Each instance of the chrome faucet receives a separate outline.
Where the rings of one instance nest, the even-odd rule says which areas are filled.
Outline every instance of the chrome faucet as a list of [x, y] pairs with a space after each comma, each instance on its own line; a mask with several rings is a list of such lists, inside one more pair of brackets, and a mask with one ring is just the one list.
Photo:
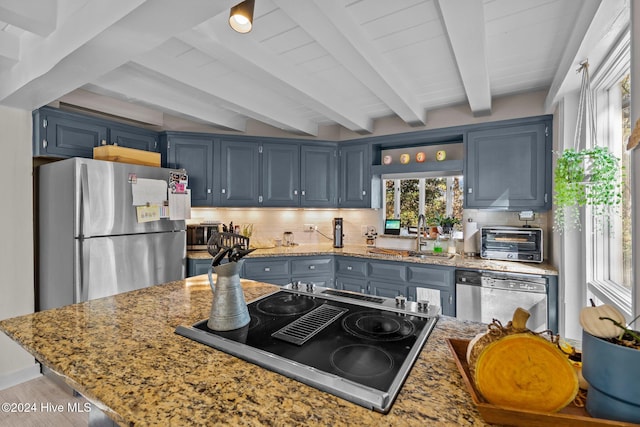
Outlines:
[[418, 218], [417, 230], [416, 249], [417, 252], [421, 252], [422, 246], [422, 234], [424, 230], [422, 229], [426, 228], [426, 219], [424, 215], [420, 214]]

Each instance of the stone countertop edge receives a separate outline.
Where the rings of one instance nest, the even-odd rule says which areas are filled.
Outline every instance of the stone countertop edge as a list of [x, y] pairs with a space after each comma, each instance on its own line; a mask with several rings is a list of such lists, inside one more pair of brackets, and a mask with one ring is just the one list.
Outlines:
[[[0, 321], [0, 329], [29, 352], [41, 363], [61, 375], [67, 383], [121, 425], [279, 425], [440, 426], [473, 426], [486, 425], [474, 405], [447, 345], [446, 338], [470, 339], [478, 333], [486, 330], [486, 325], [441, 316], [429, 339], [422, 350], [388, 415], [378, 413], [175, 334], [177, 325], [191, 325], [208, 316], [212, 297], [206, 274], [126, 293]], [[243, 279], [242, 284], [247, 302], [277, 290], [278, 286]]]
[[[290, 247], [258, 248], [246, 258], [292, 256], [319, 256], [336, 255], [392, 261], [412, 262], [418, 264], [452, 266], [452, 267], [526, 274], [549, 275], [558, 276], [558, 270], [547, 262], [539, 263], [533, 263], [509, 261], [488, 260], [477, 257], [468, 257], [456, 254], [453, 258], [439, 257], [427, 257], [423, 259], [416, 257], [383, 254], [368, 252], [372, 248], [362, 245], [346, 245], [342, 248], [335, 248], [331, 245], [325, 244], [300, 244]], [[211, 259], [211, 255], [204, 249], [203, 251], [187, 251], [187, 259]]]

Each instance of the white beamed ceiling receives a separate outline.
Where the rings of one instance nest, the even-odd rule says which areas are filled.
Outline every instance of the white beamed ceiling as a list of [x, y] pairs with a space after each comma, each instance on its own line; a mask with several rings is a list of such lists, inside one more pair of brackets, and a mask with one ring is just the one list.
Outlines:
[[[229, 9], [239, 0], [0, 0], [0, 104], [30, 110], [59, 101], [99, 112], [102, 97], [106, 113], [118, 116], [118, 103], [153, 112], [149, 123], [162, 128], [158, 114], [178, 117], [228, 131], [245, 132], [248, 119], [296, 134], [316, 136], [322, 126], [338, 125], [361, 134], [372, 133], [376, 119], [395, 116], [411, 126], [423, 126], [429, 121], [429, 110], [466, 103], [473, 115], [490, 115], [493, 98], [548, 89], [545, 107], [549, 111], [563, 93], [580, 85], [575, 70], [582, 59], [599, 60], [580, 56], [600, 40], [620, 34], [625, 24], [619, 16], [629, 3], [621, 0], [256, 0], [253, 30], [247, 34], [236, 34], [227, 23]], [[602, 28], [601, 22], [610, 20], [611, 28]]]

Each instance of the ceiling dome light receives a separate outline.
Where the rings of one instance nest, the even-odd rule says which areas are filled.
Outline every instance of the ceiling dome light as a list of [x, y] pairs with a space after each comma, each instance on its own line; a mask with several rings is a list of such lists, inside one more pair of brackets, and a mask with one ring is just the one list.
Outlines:
[[250, 32], [252, 28], [252, 24], [255, 0], [246, 0], [232, 7], [230, 11], [229, 24], [234, 30], [240, 33], [246, 33]]

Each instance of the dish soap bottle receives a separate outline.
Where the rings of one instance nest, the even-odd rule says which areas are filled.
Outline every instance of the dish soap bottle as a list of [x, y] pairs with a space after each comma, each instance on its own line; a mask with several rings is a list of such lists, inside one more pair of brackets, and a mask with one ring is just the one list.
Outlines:
[[440, 235], [438, 234], [434, 243], [433, 250], [434, 253], [438, 253], [439, 254], [443, 252], [442, 243], [440, 239]]

